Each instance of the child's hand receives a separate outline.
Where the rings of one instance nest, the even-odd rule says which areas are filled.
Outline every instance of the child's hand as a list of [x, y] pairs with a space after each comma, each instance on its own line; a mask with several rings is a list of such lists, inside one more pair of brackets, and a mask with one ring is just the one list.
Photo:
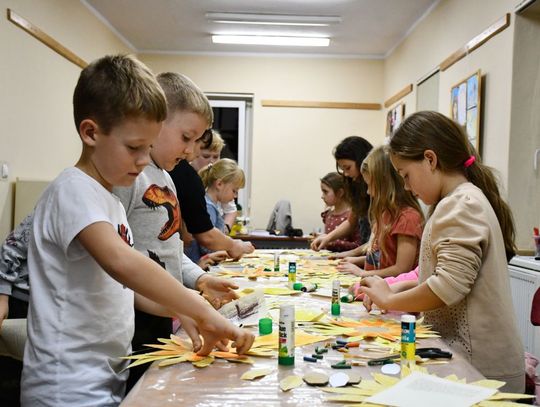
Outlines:
[[255, 250], [251, 242], [244, 242], [238, 239], [233, 239], [233, 243], [231, 248], [227, 252], [228, 256], [234, 260], [238, 260], [245, 254], [253, 252]]
[[329, 260], [343, 259], [347, 258], [345, 254], [337, 252], [335, 253], [333, 253], [330, 255], [328, 257]]
[[196, 322], [191, 318], [184, 315], [177, 315], [177, 316], [181, 323], [181, 327], [186, 333], [192, 341], [193, 349], [194, 352], [198, 352], [202, 347], [202, 343], [197, 326]]
[[327, 235], [325, 234], [321, 234], [312, 241], [310, 247], [313, 250], [318, 251], [324, 248], [325, 248], [328, 243]]
[[365, 273], [364, 270], [353, 264], [348, 262], [340, 262], [337, 266], [337, 271], [353, 274], [362, 277], [366, 274]]
[[0, 295], [0, 330], [4, 319], [8, 318], [9, 308], [9, 296], [7, 295], [2, 295], [4, 294]]
[[251, 242], [243, 242], [242, 247], [243, 245], [243, 254], [248, 254], [252, 253], [255, 249], [255, 248]]
[[232, 290], [238, 289], [238, 286], [229, 280], [212, 276], [207, 274], [204, 274], [197, 280], [196, 289], [201, 292], [203, 296], [214, 308], [218, 309], [225, 304], [233, 300], [238, 298], [237, 294]]
[[220, 251], [212, 252], [205, 255], [200, 258], [198, 264], [203, 270], [208, 270], [210, 266], [213, 266], [227, 259], [227, 252], [222, 250]]
[[216, 345], [222, 349], [226, 346], [229, 340], [233, 341], [232, 347], [235, 347], [238, 354], [242, 354], [248, 351], [251, 347], [254, 341], [255, 337], [252, 333], [244, 329], [239, 328], [235, 326], [222, 316], [215, 311], [209, 312], [201, 313], [201, 318], [198, 327], [199, 332], [203, 337], [204, 344], [197, 354], [202, 356], [206, 356], [213, 350]]
[[376, 304], [380, 309], [388, 309], [387, 305], [389, 300], [393, 293], [387, 282], [382, 278], [378, 276], [371, 276], [362, 278], [360, 285], [360, 291], [370, 298], [369, 311], [372, 307], [372, 303]]

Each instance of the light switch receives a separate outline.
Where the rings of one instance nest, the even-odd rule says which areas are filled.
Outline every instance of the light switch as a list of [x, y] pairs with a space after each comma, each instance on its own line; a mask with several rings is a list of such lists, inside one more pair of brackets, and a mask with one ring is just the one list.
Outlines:
[[1, 166], [0, 174], [2, 179], [7, 179], [9, 175], [9, 168], [8, 163], [2, 163]]

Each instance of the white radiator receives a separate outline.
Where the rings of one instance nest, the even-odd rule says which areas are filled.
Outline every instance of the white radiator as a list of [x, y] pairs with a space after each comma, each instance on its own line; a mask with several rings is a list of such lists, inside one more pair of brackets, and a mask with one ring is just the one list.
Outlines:
[[526, 351], [540, 358], [540, 327], [536, 327], [531, 324], [530, 317], [532, 301], [534, 295], [536, 291], [540, 286], [540, 272], [512, 265], [508, 266], [510, 279], [512, 298], [517, 320], [518, 329], [523, 341]]

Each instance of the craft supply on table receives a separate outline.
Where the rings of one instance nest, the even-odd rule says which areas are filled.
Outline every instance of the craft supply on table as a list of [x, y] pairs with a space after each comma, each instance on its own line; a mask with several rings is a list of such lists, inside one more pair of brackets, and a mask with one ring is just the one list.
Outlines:
[[295, 359], [294, 353], [295, 351], [295, 310], [294, 305], [280, 305], [279, 331], [278, 338], [279, 338], [278, 357], [278, 365], [294, 365]]
[[267, 335], [272, 333], [272, 323], [273, 323], [271, 318], [265, 317], [267, 318], [261, 318], [259, 321], [259, 334], [262, 335]]
[[326, 374], [318, 372], [307, 372], [303, 377], [304, 382], [309, 385], [312, 386], [325, 386], [329, 383], [329, 378]]
[[290, 289], [293, 289], [294, 284], [296, 283], [296, 279], [297, 267], [296, 259], [290, 259], [288, 265], [288, 285]]
[[401, 369], [403, 375], [404, 366], [409, 367], [407, 368], [412, 369], [415, 363], [416, 347], [416, 336], [415, 332], [416, 328], [416, 317], [413, 315], [406, 314], [401, 316]]
[[295, 282], [293, 285], [293, 290], [298, 291], [304, 291], [303, 288], [303, 284], [299, 282]]
[[352, 294], [348, 293], [348, 294], [341, 296], [341, 302], [346, 303], [350, 303], [354, 302], [354, 296]]
[[318, 359], [314, 357], [310, 356], [307, 356], [307, 355], [303, 357], [303, 360], [307, 362], [309, 362], [316, 363]]
[[313, 292], [317, 290], [318, 286], [318, 284], [314, 283], [308, 283], [304, 285], [303, 286], [301, 289], [302, 292]]
[[332, 285], [332, 291], [331, 310], [331, 314], [335, 316], [341, 315], [340, 314], [340, 281], [338, 280], [333, 280]]
[[274, 255], [274, 264], [273, 269], [275, 272], [279, 272], [280, 270], [280, 256], [279, 252], [275, 252]]
[[341, 373], [336, 373], [331, 375], [329, 379], [330, 386], [335, 388], [336, 387], [343, 387], [347, 385], [349, 380], [349, 376], [347, 374], [343, 373], [339, 372]]
[[348, 362], [348, 361], [344, 359], [336, 363], [331, 365], [332, 368], [337, 369], [350, 369], [352, 368], [352, 364]]

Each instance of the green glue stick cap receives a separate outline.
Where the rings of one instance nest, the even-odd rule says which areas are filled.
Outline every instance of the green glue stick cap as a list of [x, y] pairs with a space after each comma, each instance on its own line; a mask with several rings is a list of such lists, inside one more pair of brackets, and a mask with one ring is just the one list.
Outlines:
[[302, 283], [298, 282], [297, 282], [293, 284], [293, 290], [298, 291], [300, 291], [302, 289], [303, 285]]
[[262, 335], [267, 335], [272, 333], [272, 324], [273, 322], [271, 318], [261, 318], [259, 321], [259, 334]]

